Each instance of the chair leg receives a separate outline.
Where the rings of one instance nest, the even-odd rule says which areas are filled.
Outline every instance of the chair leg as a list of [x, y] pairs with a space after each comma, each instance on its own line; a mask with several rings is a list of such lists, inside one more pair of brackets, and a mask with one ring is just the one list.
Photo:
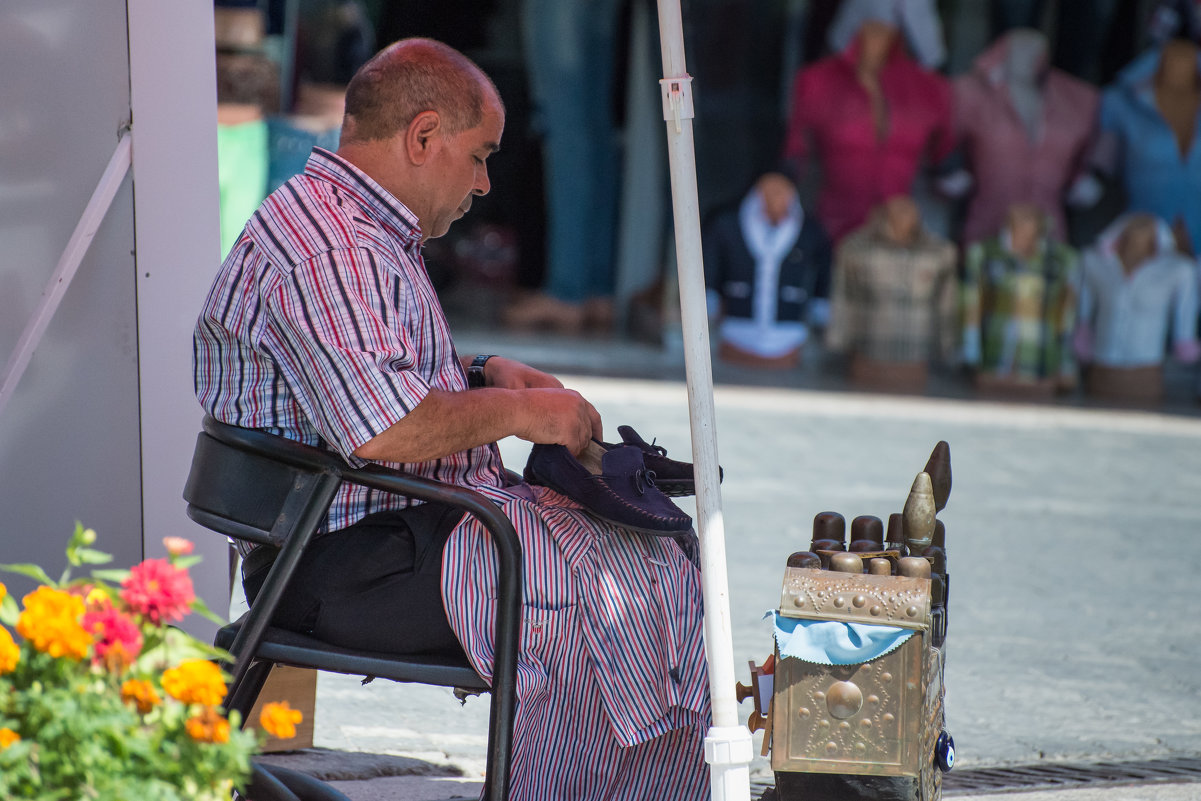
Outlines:
[[275, 663], [262, 660], [252, 659], [243, 676], [230, 687], [226, 697], [224, 705], [227, 711], [237, 710], [241, 716], [244, 727], [251, 711]]
[[348, 797], [321, 781], [305, 774], [289, 769], [278, 766], [261, 763], [256, 763], [256, 768], [262, 769], [284, 785], [287, 789], [304, 801], [350, 801]]

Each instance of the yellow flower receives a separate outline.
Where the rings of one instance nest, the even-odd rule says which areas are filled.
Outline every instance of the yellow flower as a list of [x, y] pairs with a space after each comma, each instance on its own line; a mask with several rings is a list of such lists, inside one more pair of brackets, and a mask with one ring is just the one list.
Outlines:
[[191, 737], [198, 742], [225, 743], [229, 740], [230, 727], [228, 721], [211, 706], [205, 708], [199, 715], [189, 718], [185, 723], [186, 730]]
[[7, 589], [5, 585], [0, 581], [0, 602], [3, 601], [7, 594]]
[[295, 725], [302, 721], [304, 715], [298, 710], [292, 709], [287, 702], [265, 704], [260, 714], [259, 722], [261, 727], [270, 734], [279, 739], [289, 739], [296, 735]]
[[0, 751], [4, 750], [21, 739], [17, 733], [11, 729], [7, 728], [0, 728]]
[[186, 704], [196, 703], [208, 706], [218, 706], [224, 699], [226, 687], [219, 668], [212, 662], [197, 659], [185, 661], [176, 667], [164, 671], [161, 679], [162, 687], [167, 694]]
[[19, 661], [20, 654], [20, 650], [13, 639], [10, 632], [3, 627], [0, 627], [0, 675], [3, 675], [14, 670]]
[[66, 657], [80, 660], [85, 657], [92, 642], [92, 637], [79, 622], [85, 610], [84, 601], [77, 596], [46, 586], [41, 586], [23, 598], [24, 610], [18, 618], [17, 632], [37, 649], [55, 658]]
[[139, 713], [145, 715], [162, 701], [150, 681], [131, 679], [123, 683], [121, 689], [121, 698], [126, 703], [135, 705]]

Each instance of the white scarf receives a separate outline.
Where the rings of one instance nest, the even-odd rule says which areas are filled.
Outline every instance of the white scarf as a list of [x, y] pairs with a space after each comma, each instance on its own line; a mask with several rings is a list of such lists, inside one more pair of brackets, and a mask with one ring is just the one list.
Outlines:
[[772, 225], [764, 214], [762, 196], [754, 189], [741, 203], [739, 214], [741, 230], [745, 243], [755, 262], [753, 309], [752, 318], [761, 325], [766, 326], [776, 322], [779, 294], [779, 276], [781, 264], [798, 240], [803, 220], [803, 213], [799, 201], [795, 200], [789, 207], [788, 214], [778, 225]]

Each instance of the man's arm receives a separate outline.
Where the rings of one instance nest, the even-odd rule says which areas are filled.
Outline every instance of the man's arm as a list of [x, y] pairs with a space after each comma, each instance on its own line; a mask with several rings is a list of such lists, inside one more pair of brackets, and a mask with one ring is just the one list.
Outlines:
[[[563, 388], [562, 383], [554, 376], [512, 359], [495, 355], [488, 358], [484, 366], [485, 386], [508, 389], [551, 388]], [[465, 356], [459, 359], [465, 371], [475, 357]]]
[[575, 391], [566, 389], [552, 376], [512, 360], [494, 356], [486, 365], [484, 374], [490, 387], [462, 392], [433, 390], [405, 417], [355, 450], [355, 455], [368, 460], [411, 463], [431, 460], [513, 436], [535, 443], [562, 444], [574, 453], [581, 452], [592, 438], [602, 436], [601, 420], [594, 407]]

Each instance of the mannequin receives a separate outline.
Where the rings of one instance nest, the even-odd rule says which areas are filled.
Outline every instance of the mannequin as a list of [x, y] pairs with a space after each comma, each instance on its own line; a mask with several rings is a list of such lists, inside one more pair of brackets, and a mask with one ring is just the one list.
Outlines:
[[1124, 215], [1108, 227], [1094, 246], [1084, 254], [1079, 323], [1073, 343], [1080, 361], [1091, 364], [1087, 376], [1087, 391], [1112, 401], [1153, 402], [1162, 399], [1165, 346], [1170, 334], [1174, 358], [1185, 363], [1195, 362], [1201, 353], [1196, 337], [1198, 306], [1197, 265], [1176, 251], [1174, 235], [1166, 222], [1145, 214]]
[[1196, 253], [1201, 243], [1201, 66], [1201, 52], [1193, 42], [1177, 39], [1146, 53], [1131, 63], [1102, 95], [1100, 122], [1103, 133], [1094, 157], [1098, 168], [1120, 176], [1128, 197], [1130, 210], [1149, 214], [1167, 222], [1174, 229], [1183, 252]]
[[795, 184], [781, 173], [769, 172], [760, 177], [736, 209], [722, 213], [706, 228], [704, 240], [704, 262], [711, 317], [720, 316], [720, 358], [744, 366], [773, 369], [789, 369], [799, 364], [811, 321], [819, 322], [827, 302], [831, 254], [829, 242], [819, 223], [804, 216]]
[[1048, 65], [1048, 41], [1042, 33], [1031, 29], [1017, 29], [1006, 34], [977, 59], [972, 71], [954, 80], [956, 132], [966, 149], [970, 174], [941, 182], [945, 192], [962, 197], [975, 185], [964, 226], [963, 238], [968, 244], [993, 236], [1005, 225], [1009, 208], [1017, 203], [1033, 203], [1052, 218], [1056, 238], [1066, 237], [1065, 198], [1076, 205], [1091, 205], [1099, 199], [1100, 185], [1084, 171], [1085, 157], [1094, 135], [1099, 97], [1096, 89]]
[[1009, 211], [1006, 227], [996, 237], [972, 245], [967, 252], [963, 290], [963, 362], [975, 370], [975, 386], [981, 394], [1029, 399], [1051, 398], [1056, 391], [1071, 389], [1076, 384], [1076, 365], [1072, 356], [1071, 336], [1075, 323], [1079, 261], [1076, 251], [1050, 239], [1048, 217], [1034, 204], [1015, 204]]
[[863, 388], [908, 392], [923, 392], [932, 359], [952, 360], [955, 347], [958, 285], [955, 273], [956, 247], [924, 228], [916, 202], [901, 194], [880, 205], [867, 225], [845, 238], [836, 251], [831, 294], [831, 315], [826, 340], [829, 350], [850, 356], [850, 380]]
[[821, 163], [822, 180], [816, 212], [835, 243], [865, 222], [873, 206], [896, 194], [909, 194], [922, 161], [931, 150], [935, 161], [945, 157], [953, 145], [950, 88], [946, 79], [917, 65], [906, 53], [899, 34], [903, 14], [895, 2], [854, 3], [843, 8], [863, 18], [853, 39], [840, 51], [801, 70], [797, 75], [784, 155], [800, 176], [813, 153]]

